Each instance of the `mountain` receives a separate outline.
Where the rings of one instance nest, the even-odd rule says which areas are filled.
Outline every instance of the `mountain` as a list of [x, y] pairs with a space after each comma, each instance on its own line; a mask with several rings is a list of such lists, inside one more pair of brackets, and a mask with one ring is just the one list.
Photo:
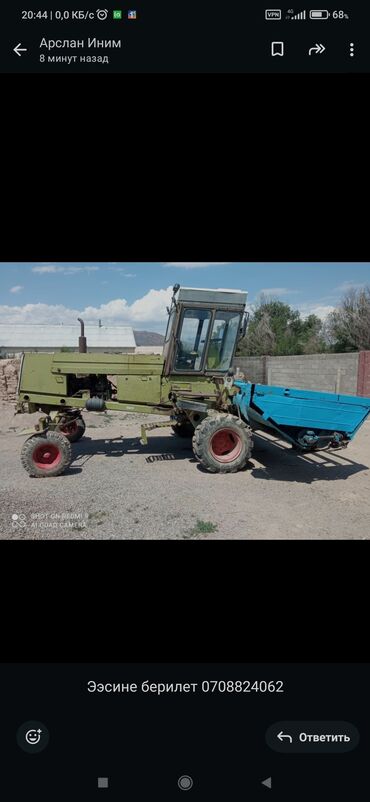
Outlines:
[[134, 330], [134, 335], [137, 346], [147, 346], [162, 345], [164, 342], [164, 336], [160, 334], [155, 332], [141, 331]]

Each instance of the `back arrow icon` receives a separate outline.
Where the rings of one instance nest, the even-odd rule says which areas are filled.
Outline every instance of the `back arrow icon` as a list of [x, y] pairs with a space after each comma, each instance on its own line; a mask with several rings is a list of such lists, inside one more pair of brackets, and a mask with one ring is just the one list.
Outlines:
[[315, 47], [310, 48], [309, 53], [310, 56], [313, 53], [318, 54], [322, 54], [325, 50], [326, 49], [324, 45], [320, 44], [316, 44]]
[[25, 52], [27, 49], [28, 48], [23, 48], [21, 47], [21, 43], [20, 43], [13, 49], [15, 53], [19, 56], [21, 56], [21, 52]]

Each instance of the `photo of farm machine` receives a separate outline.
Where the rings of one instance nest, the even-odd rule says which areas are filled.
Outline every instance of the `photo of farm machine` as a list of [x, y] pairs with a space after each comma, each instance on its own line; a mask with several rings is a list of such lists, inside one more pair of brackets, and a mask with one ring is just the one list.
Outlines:
[[166, 425], [179, 437], [191, 437], [194, 455], [203, 468], [213, 473], [237, 472], [246, 466], [252, 454], [254, 430], [269, 431], [301, 451], [346, 447], [370, 413], [370, 399], [366, 398], [249, 383], [233, 366], [237, 344], [246, 334], [248, 319], [246, 310], [247, 292], [235, 290], [186, 288], [176, 284], [173, 290], [164, 345], [162, 354], [89, 353], [82, 319], [77, 352], [23, 353], [17, 393], [16, 412], [43, 413], [36, 427], [23, 433], [28, 435], [21, 452], [22, 463], [29, 476], [48, 477], [61, 475], [73, 460], [73, 446], [85, 433], [84, 410], [100, 413], [118, 411], [167, 416], [169, 421], [141, 426], [141, 443], [147, 444], [147, 430]]

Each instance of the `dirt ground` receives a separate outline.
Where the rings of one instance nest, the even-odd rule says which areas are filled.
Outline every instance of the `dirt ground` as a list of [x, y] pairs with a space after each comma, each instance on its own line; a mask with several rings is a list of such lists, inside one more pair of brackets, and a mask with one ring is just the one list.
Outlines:
[[218, 475], [207, 473], [193, 457], [191, 442], [178, 437], [169, 429], [156, 429], [148, 433], [148, 447], [140, 445], [140, 423], [163, 420], [159, 417], [119, 413], [86, 413], [87, 435], [72, 447], [75, 460], [61, 477], [45, 479], [30, 478], [21, 466], [19, 455], [24, 439], [16, 433], [33, 424], [40, 415], [13, 415], [12, 407], [3, 404], [0, 408], [0, 485], [1, 491], [0, 530], [2, 539], [363, 539], [370, 537], [370, 421], [366, 423], [348, 449], [336, 452], [300, 455], [283, 442], [263, 435], [256, 435], [252, 458], [246, 469], [236, 474]]

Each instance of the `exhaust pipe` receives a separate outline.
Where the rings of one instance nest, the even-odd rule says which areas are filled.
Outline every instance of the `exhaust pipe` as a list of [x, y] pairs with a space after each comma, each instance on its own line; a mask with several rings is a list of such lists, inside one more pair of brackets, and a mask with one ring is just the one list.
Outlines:
[[76, 319], [79, 321], [81, 326], [81, 330], [79, 340], [79, 353], [87, 353], [87, 341], [85, 336], [84, 335], [84, 322], [81, 318]]

